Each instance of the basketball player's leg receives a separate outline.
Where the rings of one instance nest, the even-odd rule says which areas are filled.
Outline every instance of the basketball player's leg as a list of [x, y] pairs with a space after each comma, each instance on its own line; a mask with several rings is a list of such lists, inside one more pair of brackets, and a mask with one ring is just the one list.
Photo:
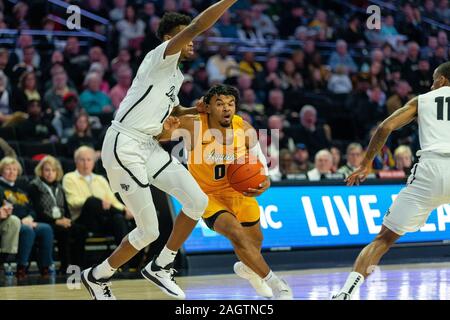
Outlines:
[[362, 285], [364, 281], [374, 270], [381, 259], [398, 239], [407, 232], [414, 232], [424, 225], [430, 213], [441, 203], [433, 196], [433, 191], [430, 187], [432, 173], [428, 174], [424, 167], [418, 176], [411, 175], [408, 181], [407, 187], [402, 190], [388, 211], [384, 218], [381, 230], [374, 240], [362, 250], [356, 260], [352, 271], [348, 277], [346, 282], [340, 292], [333, 297], [333, 299], [351, 299], [352, 294]]
[[164, 292], [169, 295], [176, 298], [181, 299], [185, 298], [184, 292], [179, 287], [173, 279], [173, 262], [179, 249], [189, 236], [201, 217], [208, 203], [208, 198], [200, 188], [197, 183], [187, 169], [175, 159], [168, 163], [164, 168], [152, 176], [152, 184], [161, 190], [175, 197], [181, 204], [183, 208], [175, 220], [172, 231], [167, 243], [158, 256], [153, 259], [141, 272], [143, 276], [157, 286]]
[[[175, 220], [171, 234], [166, 244], [166, 248], [173, 252], [177, 252], [189, 236], [196, 225], [202, 216], [208, 204], [208, 197], [201, 189], [196, 181], [185, 167], [177, 160], [174, 159], [151, 183], [156, 187], [176, 198], [181, 203], [182, 208]], [[166, 259], [159, 254], [158, 260], [163, 266], [173, 262], [174, 256]]]

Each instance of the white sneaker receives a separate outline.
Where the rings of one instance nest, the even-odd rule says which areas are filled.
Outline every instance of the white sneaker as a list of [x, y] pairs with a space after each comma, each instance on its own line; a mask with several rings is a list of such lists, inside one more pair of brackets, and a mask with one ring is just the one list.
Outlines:
[[93, 269], [92, 267], [85, 270], [81, 273], [81, 279], [84, 285], [94, 300], [116, 300], [116, 297], [112, 293], [110, 286], [111, 286], [111, 282], [109, 282], [109, 279], [103, 279], [97, 280], [93, 277], [92, 273]]
[[292, 290], [286, 282], [285, 280], [281, 279], [272, 287], [271, 287], [273, 294], [273, 299], [276, 300], [293, 300], [293, 295]]
[[332, 296], [331, 300], [351, 300], [351, 298], [350, 294], [343, 292], [341, 292]]
[[258, 295], [267, 298], [272, 298], [273, 294], [272, 290], [263, 279], [259, 276], [246, 265], [240, 261], [239, 261], [234, 264], [233, 269], [236, 274], [240, 277], [249, 281], [252, 286], [255, 290]]
[[173, 264], [170, 264], [164, 268], [157, 265], [155, 261], [156, 257], [145, 267], [140, 271], [143, 277], [158, 287], [164, 292], [170, 296], [179, 299], [185, 299], [185, 294], [181, 288], [177, 285], [174, 279], [174, 273], [176, 272], [172, 267]]

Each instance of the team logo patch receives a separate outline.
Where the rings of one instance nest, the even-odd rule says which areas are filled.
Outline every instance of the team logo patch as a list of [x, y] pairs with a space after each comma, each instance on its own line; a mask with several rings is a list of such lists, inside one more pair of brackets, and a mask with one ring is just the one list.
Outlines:
[[126, 184], [120, 184], [121, 188], [125, 191], [128, 191], [130, 187], [130, 185]]

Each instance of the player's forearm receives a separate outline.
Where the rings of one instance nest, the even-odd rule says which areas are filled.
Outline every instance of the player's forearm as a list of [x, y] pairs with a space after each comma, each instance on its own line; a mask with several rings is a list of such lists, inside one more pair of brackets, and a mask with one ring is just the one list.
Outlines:
[[391, 129], [381, 124], [376, 130], [375, 134], [374, 135], [370, 141], [367, 151], [362, 163], [362, 166], [368, 166], [371, 164], [375, 157], [385, 144], [391, 132], [392, 132]]
[[188, 108], [180, 105], [174, 108], [171, 114], [172, 116], [179, 117], [187, 115], [194, 115], [198, 114], [198, 111], [196, 107], [192, 107]]
[[227, 9], [228, 9], [238, 0], [222, 0], [211, 6], [204, 11], [193, 20], [192, 24], [195, 28], [198, 34], [199, 34], [207, 30], [214, 25]]

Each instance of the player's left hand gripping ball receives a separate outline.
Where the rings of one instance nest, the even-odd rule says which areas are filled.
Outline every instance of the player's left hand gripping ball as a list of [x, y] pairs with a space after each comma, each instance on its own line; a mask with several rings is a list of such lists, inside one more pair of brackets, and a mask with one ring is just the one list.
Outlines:
[[270, 181], [269, 177], [266, 177], [266, 180], [259, 185], [259, 188], [255, 189], [251, 188], [248, 189], [248, 191], [243, 193], [245, 196], [252, 197], [256, 197], [260, 195], [266, 191], [270, 186]]

